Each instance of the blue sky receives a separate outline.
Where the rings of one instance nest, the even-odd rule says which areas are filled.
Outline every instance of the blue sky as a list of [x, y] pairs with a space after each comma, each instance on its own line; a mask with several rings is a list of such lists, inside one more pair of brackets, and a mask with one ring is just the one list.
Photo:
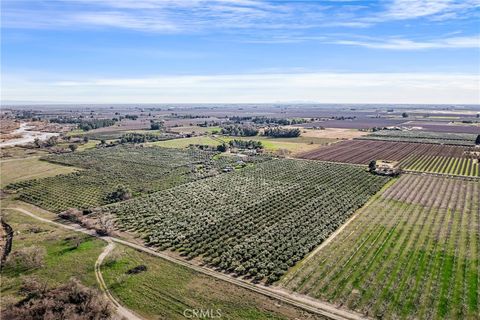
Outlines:
[[288, 102], [292, 101], [354, 103], [480, 103], [480, 0], [400, 0], [368, 1], [346, 0], [290, 1], [231, 0], [2, 0], [2, 34], [1, 47], [2, 101], [18, 101], [74, 103], [246, 102]]

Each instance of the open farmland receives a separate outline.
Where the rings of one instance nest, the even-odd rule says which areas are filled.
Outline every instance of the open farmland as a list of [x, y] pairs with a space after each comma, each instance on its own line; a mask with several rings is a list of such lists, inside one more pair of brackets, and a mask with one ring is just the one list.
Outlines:
[[28, 158], [11, 160], [5, 160], [0, 162], [0, 169], [2, 172], [1, 182], [0, 184], [2, 188], [11, 183], [32, 179], [53, 176], [60, 174], [66, 174], [77, 171], [74, 167], [69, 167], [51, 163], [45, 161], [41, 161], [36, 157], [32, 157]]
[[358, 117], [360, 118], [341, 120], [329, 120], [313, 122], [305, 124], [299, 125], [300, 127], [307, 128], [321, 127], [330, 128], [356, 129], [369, 129], [375, 127], [381, 127], [396, 126], [401, 125], [406, 121], [403, 119], [396, 119], [380, 118], [370, 117], [372, 118], [364, 117]]
[[375, 140], [407, 142], [429, 143], [454, 145], [475, 146], [475, 141], [478, 135], [465, 133], [447, 133], [431, 132], [412, 130], [407, 131], [393, 130], [385, 130], [374, 132], [366, 136], [361, 137], [361, 139], [371, 140]]
[[479, 309], [479, 253], [480, 232], [479, 183], [475, 180], [406, 174], [383, 192], [378, 194], [364, 207], [359, 211], [357, 217], [325, 247], [282, 278], [281, 285], [289, 289], [354, 309], [369, 315], [390, 319], [399, 318], [432, 319], [478, 319]]
[[479, 170], [478, 155], [473, 154], [473, 148], [457, 146], [451, 146], [431, 144], [398, 142], [379, 141], [354, 140], [342, 142], [305, 153], [299, 156], [306, 159], [348, 163], [367, 165], [371, 160], [382, 160], [399, 161], [402, 167], [407, 170], [436, 173], [479, 177]]
[[461, 133], [480, 134], [480, 127], [477, 125], [466, 124], [458, 125], [438, 122], [418, 121], [410, 121], [402, 124], [402, 126], [419, 128], [421, 130], [434, 132], [457, 133]]
[[226, 166], [238, 160], [234, 157], [214, 157], [216, 153], [190, 149], [172, 149], [152, 147], [145, 148], [139, 147], [120, 147], [89, 150], [82, 152], [46, 157], [49, 162], [76, 167], [84, 169], [73, 173], [40, 179], [24, 181], [9, 185], [8, 188], [18, 190], [18, 196], [22, 200], [52, 211], [59, 212], [71, 208], [87, 208], [104, 205], [113, 201], [109, 199], [109, 194], [117, 190], [120, 185], [129, 189], [133, 196], [137, 196], [168, 188], [197, 179], [217, 174]]
[[265, 162], [234, 172], [192, 182], [129, 201], [106, 206], [103, 210], [115, 213], [119, 225], [124, 229], [140, 233], [147, 244], [163, 250], [172, 249], [191, 258], [201, 256], [203, 260], [212, 266], [238, 274], [253, 277], [257, 280], [275, 281], [281, 275], [326, 238], [386, 183], [389, 178], [372, 175], [362, 168], [353, 166], [296, 160], [282, 160], [278, 159]]
[[242, 140], [249, 141], [247, 140], [260, 141], [267, 152], [278, 152], [285, 151], [289, 153], [295, 154], [312, 150], [319, 146], [337, 142], [337, 140], [329, 138], [307, 137], [285, 138], [272, 138], [260, 136], [245, 137], [225, 136], [216, 135], [214, 136], [199, 136], [186, 138], [174, 139], [149, 143], [152, 145], [171, 148], [186, 148], [191, 145], [205, 145], [214, 147], [233, 140]]
[[[221, 319], [267, 319], [271, 320], [290, 319], [326, 319], [321, 316], [309, 313], [263, 295], [201, 273], [193, 270], [124, 246], [118, 245], [108, 257], [102, 267], [102, 273], [108, 287], [112, 293], [130, 309], [148, 319], [185, 319], [184, 310], [203, 309], [215, 310], [214, 315], [221, 314]], [[140, 266], [146, 266], [146, 271], [135, 274], [128, 271]]]

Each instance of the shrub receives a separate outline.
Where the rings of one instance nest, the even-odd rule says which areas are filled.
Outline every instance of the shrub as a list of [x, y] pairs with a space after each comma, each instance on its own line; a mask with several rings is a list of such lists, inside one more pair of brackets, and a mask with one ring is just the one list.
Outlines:
[[112, 311], [108, 302], [96, 291], [84, 286], [76, 280], [70, 280], [69, 282], [58, 287], [45, 290], [43, 286], [37, 282], [31, 281], [22, 287], [22, 293], [27, 294], [26, 298], [15, 304], [8, 305], [2, 312], [2, 318], [13, 320], [22, 320], [27, 319], [31, 320], [56, 319], [99, 319], [111, 319]]
[[42, 267], [44, 264], [44, 259], [46, 254], [46, 250], [42, 247], [30, 246], [32, 247], [27, 247], [14, 251], [10, 256], [8, 260], [8, 265], [13, 268], [21, 269], [26, 270], [38, 268]]

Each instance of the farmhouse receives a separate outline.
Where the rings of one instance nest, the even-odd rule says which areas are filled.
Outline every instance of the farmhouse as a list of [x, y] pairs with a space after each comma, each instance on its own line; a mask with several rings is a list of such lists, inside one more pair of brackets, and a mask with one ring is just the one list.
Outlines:
[[382, 175], [388, 175], [392, 176], [397, 175], [402, 172], [401, 171], [398, 161], [377, 160], [375, 162], [375, 173]]

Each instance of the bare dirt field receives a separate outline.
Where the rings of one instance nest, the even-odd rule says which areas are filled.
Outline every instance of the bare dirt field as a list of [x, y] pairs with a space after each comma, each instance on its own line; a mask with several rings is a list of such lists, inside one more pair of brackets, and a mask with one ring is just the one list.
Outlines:
[[394, 120], [390, 119], [382, 118], [359, 118], [351, 120], [334, 120], [320, 121], [308, 123], [300, 126], [306, 128], [320, 127], [331, 128], [359, 129], [369, 129], [375, 127], [379, 127], [398, 126], [405, 122], [403, 119]]
[[368, 134], [367, 132], [360, 131], [356, 129], [334, 128], [327, 128], [323, 130], [308, 129], [300, 127], [294, 126], [288, 126], [291, 128], [298, 128], [302, 130], [301, 136], [304, 137], [320, 138], [335, 139], [352, 139], [364, 136]]

